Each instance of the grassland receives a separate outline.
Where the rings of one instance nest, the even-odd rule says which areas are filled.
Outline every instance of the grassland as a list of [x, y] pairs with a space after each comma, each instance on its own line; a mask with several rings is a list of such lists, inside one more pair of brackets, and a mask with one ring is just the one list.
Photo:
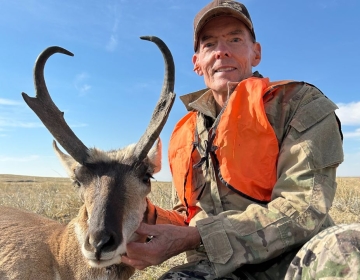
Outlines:
[[[67, 223], [75, 216], [81, 203], [68, 178], [57, 178], [37, 177], [13, 175], [0, 175], [0, 205], [6, 205], [26, 209], [47, 217], [57, 220], [62, 223]], [[336, 223], [343, 223], [360, 222], [360, 178], [337, 178], [338, 187], [336, 196], [331, 210], [331, 214]], [[180, 255], [169, 260], [161, 265], [152, 267], [142, 271], [138, 271], [131, 279], [141, 280], [148, 279], [156, 279], [171, 267], [182, 263], [184, 259], [184, 255]], [[155, 182], [152, 183], [152, 192], [149, 197], [154, 203], [167, 209], [171, 209], [171, 184], [167, 182]]]

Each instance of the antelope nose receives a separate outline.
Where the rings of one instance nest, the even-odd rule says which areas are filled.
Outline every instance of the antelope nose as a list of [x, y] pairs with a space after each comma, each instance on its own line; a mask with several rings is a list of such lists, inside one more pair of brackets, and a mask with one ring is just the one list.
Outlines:
[[95, 256], [97, 260], [100, 260], [102, 252], [109, 252], [114, 251], [117, 247], [119, 243], [115, 233], [111, 233], [99, 231], [96, 232], [88, 235], [87, 242], [86, 241], [85, 247], [87, 250], [95, 252]]

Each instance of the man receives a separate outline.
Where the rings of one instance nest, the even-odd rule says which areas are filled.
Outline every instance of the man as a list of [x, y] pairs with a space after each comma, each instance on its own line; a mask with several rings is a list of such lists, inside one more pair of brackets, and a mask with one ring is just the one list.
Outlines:
[[[334, 112], [337, 107], [317, 88], [304, 82], [284, 81], [272, 82], [251, 70], [261, 62], [261, 46], [256, 40], [253, 24], [245, 6], [239, 2], [226, 0], [215, 0], [203, 8], [196, 16], [194, 22], [194, 71], [204, 78], [207, 89], [180, 97], [190, 113], [178, 122], [170, 139], [169, 158], [173, 180], [180, 202], [173, 211], [162, 209], [149, 203], [147, 217], [150, 225], [143, 223], [137, 233], [153, 237], [149, 243], [129, 243], [123, 262], [140, 269], [159, 263], [182, 252], [187, 252], [187, 264], [173, 269], [161, 277], [161, 279], [283, 279], [291, 262], [302, 245], [322, 230], [334, 225], [328, 213], [335, 195], [336, 183], [336, 169], [343, 160], [340, 124]], [[308, 262], [303, 261], [308, 255], [306, 250], [304, 256], [300, 257], [292, 265], [291, 277], [301, 277], [303, 264]]]

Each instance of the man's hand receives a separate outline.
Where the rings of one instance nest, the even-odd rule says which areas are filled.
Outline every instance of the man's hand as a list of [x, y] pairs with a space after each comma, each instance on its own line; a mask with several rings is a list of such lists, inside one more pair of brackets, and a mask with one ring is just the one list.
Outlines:
[[141, 270], [149, 266], [159, 264], [168, 259], [187, 250], [195, 249], [199, 245], [201, 240], [200, 235], [196, 227], [182, 226], [178, 226], [166, 224], [156, 225], [149, 225], [142, 222], [137, 231], [138, 235], [152, 236], [152, 239], [146, 243], [132, 242], [127, 245], [127, 255], [122, 257], [122, 262]]

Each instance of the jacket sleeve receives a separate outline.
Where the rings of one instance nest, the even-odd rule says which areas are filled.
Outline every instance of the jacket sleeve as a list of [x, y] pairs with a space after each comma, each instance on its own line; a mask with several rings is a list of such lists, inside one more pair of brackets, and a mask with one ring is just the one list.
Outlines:
[[185, 220], [186, 218], [185, 216], [178, 212], [173, 210], [166, 210], [159, 207], [155, 206], [156, 210], [156, 224], [171, 224], [181, 226], [186, 226]]
[[147, 209], [144, 215], [144, 217], [143, 221], [149, 224], [170, 224], [182, 226], [186, 226], [185, 219], [186, 221], [186, 214], [185, 207], [181, 204], [179, 203], [176, 207], [175, 205], [174, 210], [167, 210], [155, 205], [147, 198]]
[[[248, 206], [245, 211], [226, 211], [214, 216], [203, 219], [196, 222], [208, 257], [214, 266], [217, 276], [221, 277], [245, 264], [253, 263], [260, 263], [277, 256], [295, 247], [299, 247], [320, 231], [329, 218], [328, 213], [334, 199], [336, 188], [336, 168], [343, 160], [342, 142], [339, 125], [334, 112], [337, 107], [316, 88], [305, 83], [301, 86], [297, 86], [295, 91], [285, 94], [272, 104], [281, 104], [268, 109], [273, 113], [275, 122], [281, 123], [282, 127], [278, 128], [273, 124], [275, 130], [280, 141], [280, 149], [277, 167], [277, 181], [273, 190], [271, 202], [265, 206], [253, 203]], [[281, 105], [281, 110], [276, 107]]]

